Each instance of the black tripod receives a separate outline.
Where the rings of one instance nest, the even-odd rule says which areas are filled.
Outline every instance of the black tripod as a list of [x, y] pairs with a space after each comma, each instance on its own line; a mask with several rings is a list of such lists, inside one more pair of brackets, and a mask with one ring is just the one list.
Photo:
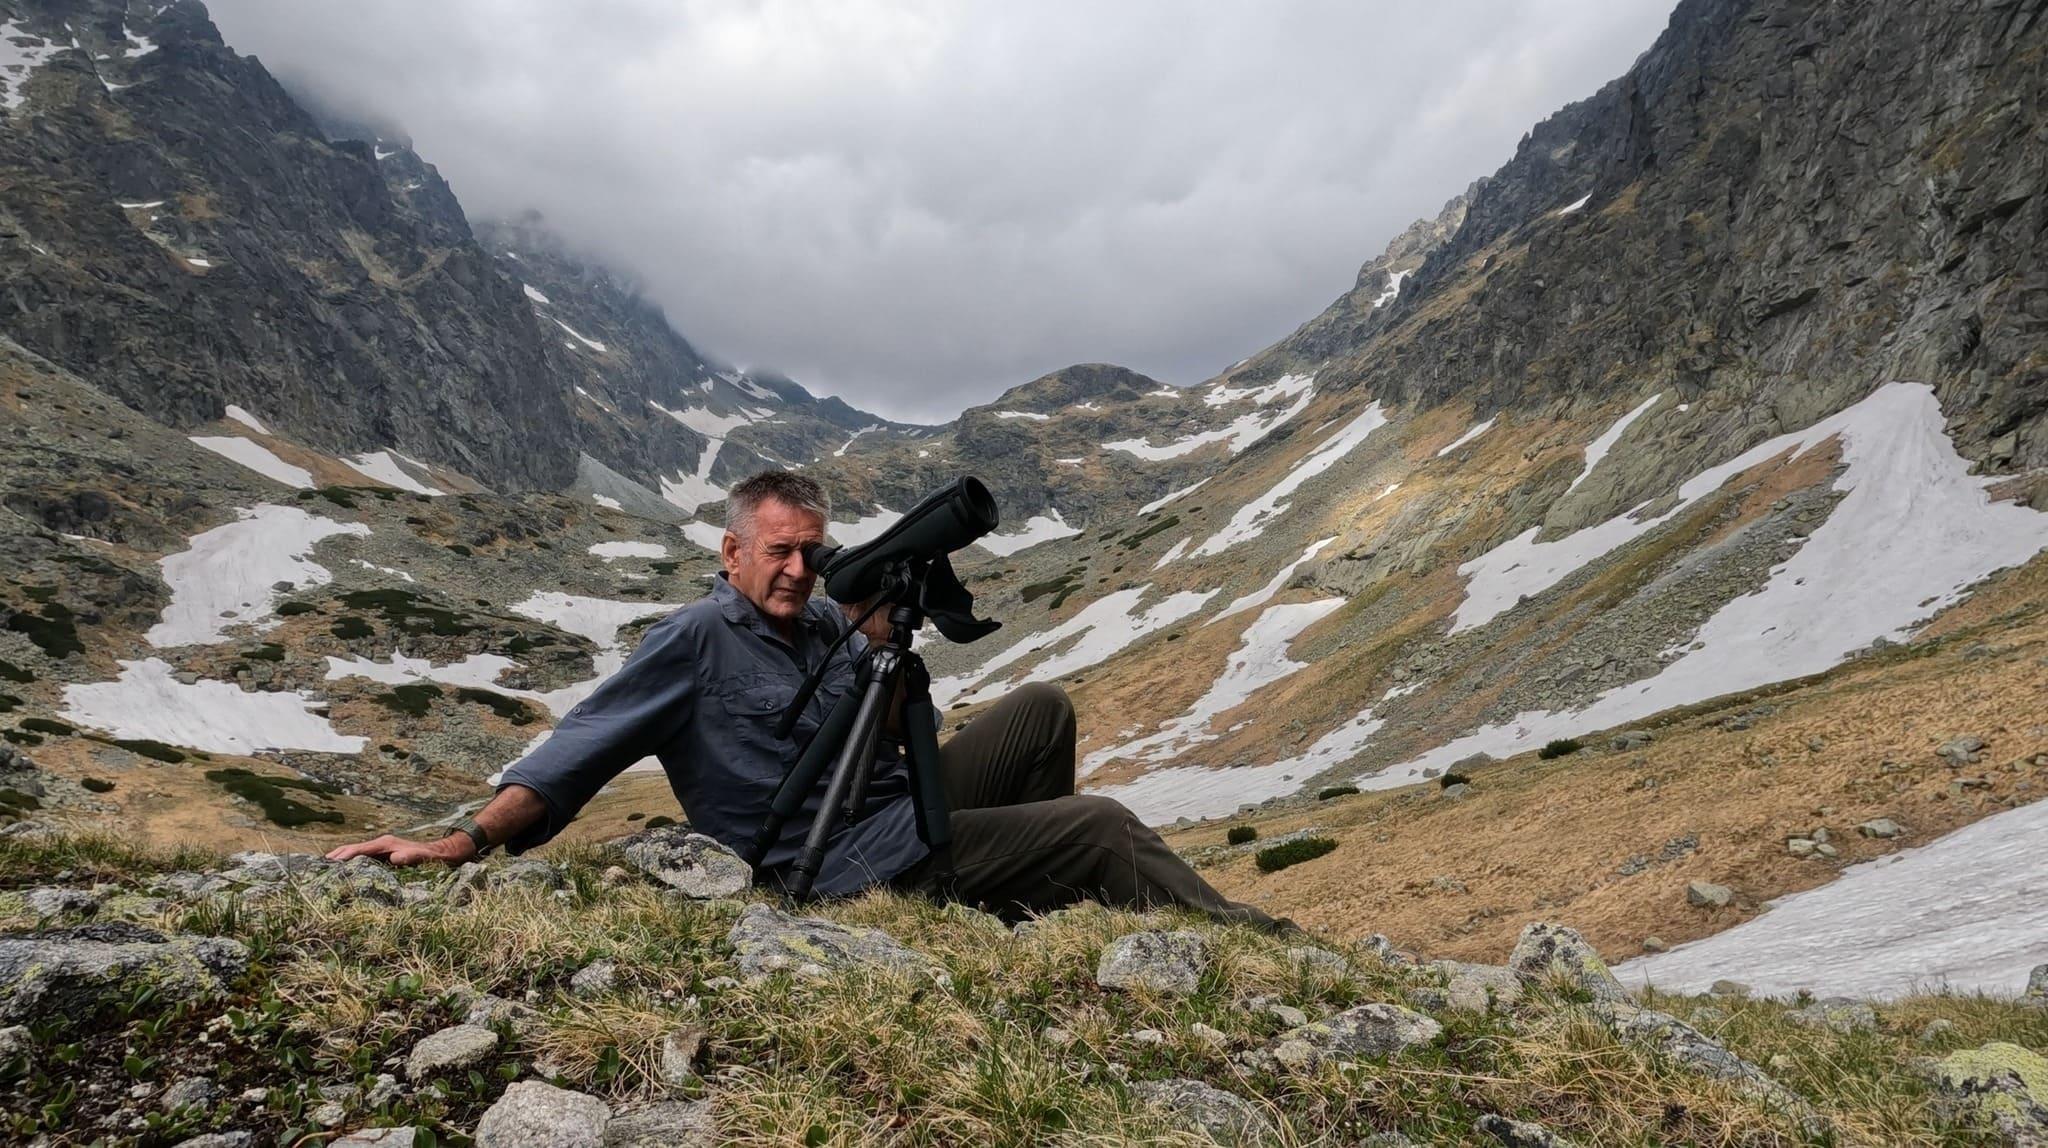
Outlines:
[[[807, 900], [823, 862], [826, 844], [839, 824], [851, 825], [863, 811], [889, 706], [901, 695], [898, 718], [919, 837], [930, 850], [932, 871], [942, 894], [953, 885], [950, 821], [939, 765], [937, 710], [931, 699], [929, 670], [912, 648], [914, 636], [925, 620], [925, 586], [930, 562], [907, 559], [892, 569], [870, 615], [887, 605], [891, 630], [888, 641], [871, 647], [858, 668], [855, 687], [840, 698], [780, 785], [744, 859], [756, 869], [827, 768], [832, 768], [823, 801], [783, 883], [790, 897]], [[778, 734], [786, 738], [817, 689], [830, 654], [808, 678], [780, 723]]]

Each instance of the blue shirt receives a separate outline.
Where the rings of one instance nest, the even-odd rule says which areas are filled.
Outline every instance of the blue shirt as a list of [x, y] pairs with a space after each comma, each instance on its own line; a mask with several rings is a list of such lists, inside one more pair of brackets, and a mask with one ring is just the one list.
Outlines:
[[[553, 839], [600, 789], [630, 765], [650, 755], [658, 758], [692, 827], [739, 851], [749, 844], [768, 812], [772, 795], [833, 706], [854, 685], [854, 664], [867, 645], [856, 633], [831, 656], [820, 686], [789, 738], [776, 738], [774, 729], [808, 673], [826, 659], [828, 647], [850, 624], [822, 597], [807, 604], [792, 641], [779, 633], [721, 572], [710, 594], [655, 624], [623, 667], [565, 715], [548, 740], [504, 771], [500, 786], [518, 784], [539, 793], [547, 808], [546, 819], [506, 844], [515, 854]], [[894, 878], [929, 852], [918, 837], [906, 770], [900, 759], [877, 763], [862, 815], [831, 838], [815, 890], [826, 895], [846, 894]], [[763, 859], [763, 868], [778, 868], [792, 861], [822, 802], [829, 769]]]

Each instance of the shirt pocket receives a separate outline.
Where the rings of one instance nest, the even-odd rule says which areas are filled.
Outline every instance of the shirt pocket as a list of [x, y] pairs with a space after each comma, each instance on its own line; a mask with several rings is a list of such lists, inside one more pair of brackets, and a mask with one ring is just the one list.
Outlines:
[[750, 780], [777, 780], [796, 757], [796, 737], [778, 738], [775, 731], [797, 690], [796, 684], [773, 672], [734, 675], [720, 684], [719, 692], [730, 749], [725, 767]]

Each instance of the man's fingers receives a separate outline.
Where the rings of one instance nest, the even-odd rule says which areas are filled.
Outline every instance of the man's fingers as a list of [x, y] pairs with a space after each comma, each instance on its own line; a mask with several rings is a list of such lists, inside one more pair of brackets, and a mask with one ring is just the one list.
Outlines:
[[387, 834], [369, 841], [341, 846], [327, 853], [326, 858], [332, 861], [345, 861], [358, 856], [389, 856], [396, 849], [408, 843], [392, 835]]

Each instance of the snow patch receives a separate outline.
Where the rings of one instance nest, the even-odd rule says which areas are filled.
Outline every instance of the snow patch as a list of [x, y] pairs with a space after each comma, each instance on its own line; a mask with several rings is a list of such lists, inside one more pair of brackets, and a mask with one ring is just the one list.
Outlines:
[[1832, 883], [1771, 902], [1768, 912], [1728, 930], [1656, 955], [1624, 962], [1613, 971], [1627, 982], [1683, 992], [1700, 992], [1721, 976], [1739, 978], [1761, 995], [1784, 996], [1806, 987], [1820, 993], [1884, 999], [1938, 988], [2014, 997], [2025, 985], [2030, 967], [2040, 960], [2040, 939], [2048, 934], [2048, 898], [2041, 895], [2039, 844], [2048, 837], [2048, 801], [2038, 801], [1978, 821], [1922, 846], [1845, 868]]
[[1662, 398], [1661, 391], [1624, 415], [1586, 447], [1585, 463], [1581, 471], [1568, 486], [1565, 493], [1569, 494], [1590, 475], [1598, 464], [1608, 453], [1626, 430]]
[[[14, 21], [0, 22], [0, 108], [11, 110], [20, 106], [26, 99], [26, 83], [31, 73], [68, 46], [45, 40], [37, 34], [29, 32]], [[32, 39], [38, 43], [27, 45], [16, 43], [16, 39]]]
[[1128, 783], [1103, 787], [1090, 791], [1121, 801], [1146, 823], [1161, 824], [1183, 816], [1201, 818], [1232, 813], [1241, 806], [1292, 793], [1306, 780], [1353, 758], [1385, 724], [1367, 708], [1317, 740], [1303, 753], [1264, 765], [1211, 768], [1196, 766], [1170, 766], [1152, 771]]
[[445, 492], [424, 484], [403, 469], [393, 452], [388, 450], [359, 454], [345, 461], [350, 467], [366, 477], [384, 485], [418, 494], [437, 497], [442, 496]]
[[271, 433], [265, 425], [252, 414], [240, 406], [233, 404], [228, 404], [225, 409], [225, 416], [245, 426], [259, 434], [269, 436]]
[[680, 530], [688, 541], [715, 554], [720, 553], [725, 529], [721, 526], [699, 521], [692, 521], [681, 525]]
[[552, 320], [565, 332], [577, 341], [593, 351], [600, 353], [606, 353], [608, 349], [607, 345], [603, 342], [586, 337], [559, 319]]
[[1337, 597], [1306, 603], [1275, 606], [1264, 611], [1246, 629], [1222, 673], [1190, 708], [1151, 735], [1089, 753], [1082, 763], [1081, 775], [1091, 774], [1112, 760], [1127, 759], [1148, 763], [1168, 760], [1220, 736], [1209, 731], [1214, 719], [1248, 701], [1255, 692], [1308, 666], [1287, 657], [1290, 644], [1304, 629], [1344, 605], [1345, 599]]
[[1223, 407], [1248, 400], [1262, 407], [1282, 398], [1292, 398], [1308, 390], [1314, 384], [1315, 374], [1300, 375], [1289, 373], [1268, 384], [1243, 388], [1232, 388], [1220, 381], [1203, 393], [1204, 404], [1211, 407]]
[[162, 578], [172, 592], [160, 622], [148, 631], [145, 639], [158, 648], [226, 641], [229, 626], [252, 625], [260, 632], [277, 626], [276, 619], [266, 620], [279, 593], [273, 586], [281, 582], [296, 588], [332, 582], [332, 574], [306, 556], [316, 542], [334, 535], [368, 536], [371, 528], [359, 523], [338, 523], [292, 507], [267, 504], [237, 511], [238, 520], [193, 536], [187, 549], [159, 560]]
[[157, 50], [157, 45], [146, 36], [133, 33], [123, 27], [123, 37], [128, 46], [127, 56], [129, 60], [139, 59]]
[[593, 493], [592, 498], [597, 505], [614, 510], [622, 510], [622, 504], [618, 499], [602, 494]]
[[999, 556], [1007, 557], [1025, 549], [1046, 542], [1081, 534], [1080, 528], [1068, 526], [1057, 509], [1050, 509], [1046, 515], [1036, 515], [1027, 520], [1022, 530], [1012, 533], [991, 533], [977, 540], [982, 547]]
[[1156, 571], [1181, 558], [1192, 543], [1194, 537], [1188, 536], [1179, 540], [1157, 561], [1152, 569]]
[[834, 542], [843, 545], [858, 545], [871, 541], [899, 519], [902, 515], [878, 504], [875, 513], [862, 516], [853, 522], [827, 522], [827, 532]]
[[171, 666], [158, 658], [120, 662], [120, 676], [109, 682], [65, 686], [60, 716], [73, 724], [98, 729], [118, 738], [154, 740], [213, 753], [246, 755], [268, 750], [297, 750], [354, 754], [365, 748], [368, 738], [338, 734], [327, 719], [309, 711], [319, 703], [307, 692], [251, 692], [225, 682], [201, 680], [188, 685], [175, 680]]
[[1179, 499], [1195, 491], [1205, 484], [1210, 479], [1204, 478], [1186, 487], [1173, 491], [1162, 497], [1139, 508], [1138, 512], [1141, 516], [1150, 514]]
[[[1059, 626], [1026, 637], [965, 675], [936, 680], [931, 688], [935, 700], [942, 708], [957, 699], [971, 704], [994, 699], [1027, 682], [1050, 680], [1104, 661], [1150, 633], [1193, 615], [1218, 591], [1175, 593], [1141, 613], [1134, 614], [1138, 604], [1152, 586], [1146, 585], [1116, 592], [1091, 603]], [[961, 694], [1037, 651], [1058, 648], [1058, 652], [1044, 659], [1022, 677], [988, 684], [970, 696], [961, 699]]]
[[1498, 416], [1491, 417], [1469, 429], [1457, 439], [1437, 452], [1435, 456], [1440, 458], [1448, 455], [1482, 435], [1493, 427]]
[[1147, 461], [1160, 461], [1184, 456], [1211, 444], [1226, 443], [1232, 455], [1240, 453], [1301, 412], [1314, 397], [1311, 389], [1301, 393], [1293, 404], [1271, 415], [1262, 414], [1263, 407], [1239, 416], [1226, 426], [1193, 434], [1163, 445], [1153, 446], [1145, 437], [1102, 443], [1104, 449], [1124, 452]]
[[839, 447], [833, 451], [834, 457], [843, 457], [847, 451], [859, 437], [885, 428], [878, 424], [858, 429]]
[[1235, 600], [1212, 619], [1211, 623], [1227, 618], [1235, 614], [1261, 606], [1271, 600], [1300, 567], [1313, 559], [1331, 543], [1336, 540], [1336, 535], [1313, 543], [1295, 560], [1283, 568], [1259, 589]]
[[996, 416], [1001, 419], [1024, 419], [1039, 422], [1049, 421], [1051, 416], [1044, 414], [1020, 411], [1004, 410], [995, 412]]
[[371, 659], [328, 656], [325, 680], [332, 681], [352, 677], [359, 677], [387, 684], [404, 684], [429, 681], [459, 687], [488, 688], [508, 693], [521, 692], [499, 688], [496, 681], [505, 670], [517, 667], [519, 663], [501, 655], [485, 653], [471, 654], [457, 662], [436, 666], [428, 659], [411, 657], [395, 652], [389, 662], [378, 662]]
[[163, 206], [166, 201], [161, 200], [142, 202], [117, 202], [118, 206], [126, 210], [149, 210]]
[[532, 302], [542, 305], [551, 305], [551, 301], [548, 296], [531, 285], [522, 283], [523, 294]]
[[633, 622], [652, 615], [668, 613], [680, 608], [678, 604], [614, 601], [549, 591], [536, 593], [510, 608], [517, 614], [550, 624], [558, 629], [587, 638], [597, 646], [593, 677], [557, 690], [540, 692], [499, 690], [539, 702], [559, 719], [623, 665], [627, 654], [620, 648], [618, 631]]
[[202, 448], [222, 456], [277, 482], [300, 489], [312, 489], [315, 484], [310, 471], [286, 462], [264, 446], [252, 440], [238, 436], [189, 436], [189, 441]]
[[591, 545], [587, 552], [608, 561], [624, 558], [645, 558], [656, 559], [667, 558], [668, 549], [661, 544], [639, 541], [606, 541]]
[[[1548, 545], [1572, 548], [1567, 559], [1537, 547], [1527, 534], [1480, 558], [1484, 597], [1469, 615], [1512, 604], [1515, 589], [1503, 584], [1520, 563], [1555, 583], [1568, 560], [1584, 562], [1606, 551], [1576, 540], [1597, 532], [1606, 550], [1655, 526], [1749, 467], [1782, 455], [1790, 459], [1839, 436], [1844, 467], [1833, 487], [1847, 494], [1759, 590], [1726, 603], [1702, 625], [1684, 654], [1652, 678], [1611, 689], [1581, 711], [1527, 711], [1511, 721], [1481, 728], [1370, 780], [1375, 787], [1403, 784], [1428, 766], [1439, 766], [1480, 751], [1504, 758], [1555, 738], [1624, 725], [1672, 707], [1823, 671], [1877, 639], [1902, 640], [1922, 621], [1965, 597], [1970, 587], [1996, 570], [2026, 562], [2048, 545], [2048, 513], [1990, 498], [1986, 490], [2000, 479], [1975, 475], [1946, 434], [1940, 405], [1927, 385], [1893, 383], [1811, 427], [1767, 441], [1681, 485], [1678, 506], [1658, 519], [1639, 521], [1626, 515]], [[1513, 546], [1514, 562], [1495, 557]]]
[[413, 583], [417, 580], [409, 573], [401, 569], [378, 565], [362, 559], [352, 559], [353, 565], [376, 572], [392, 575], [408, 583]]
[[1373, 401], [1355, 418], [1321, 444], [1261, 497], [1240, 508], [1226, 525], [1201, 544], [1193, 555], [1198, 558], [1210, 556], [1259, 536], [1267, 524], [1285, 513], [1292, 505], [1285, 501], [1306, 482], [1334, 466], [1387, 421], [1378, 401]]
[[1590, 193], [1558, 210], [1555, 214], [1560, 217], [1578, 212], [1586, 206], [1591, 197]]
[[1382, 292], [1374, 301], [1373, 308], [1377, 309], [1398, 297], [1402, 283], [1412, 271], [1398, 271], [1390, 273], [1387, 285]]

